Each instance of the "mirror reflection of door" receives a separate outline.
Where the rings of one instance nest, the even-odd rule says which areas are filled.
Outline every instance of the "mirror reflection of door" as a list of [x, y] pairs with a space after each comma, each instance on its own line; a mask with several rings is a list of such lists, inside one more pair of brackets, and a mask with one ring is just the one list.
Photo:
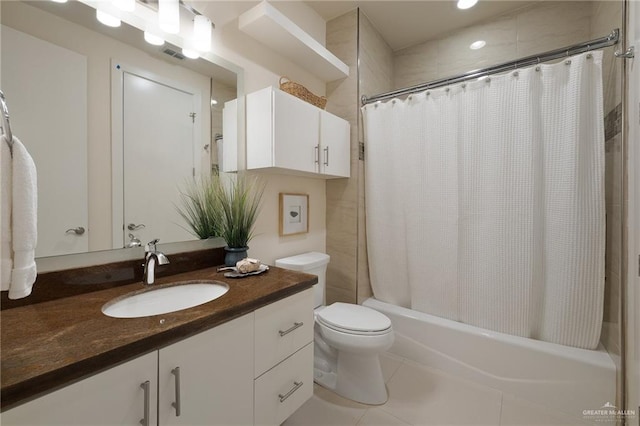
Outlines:
[[90, 231], [88, 221], [87, 160], [87, 58], [83, 55], [3, 25], [1, 43], [2, 60], [0, 85], [7, 99], [13, 133], [21, 140], [34, 160], [38, 175], [38, 217], [36, 257], [42, 257], [87, 252]]
[[201, 120], [196, 111], [200, 111], [200, 96], [185, 89], [166, 84], [125, 71], [123, 77], [123, 165], [124, 169], [123, 188], [124, 199], [123, 230], [124, 247], [129, 245], [134, 237], [144, 243], [159, 237], [161, 242], [192, 241], [193, 237], [187, 230], [175, 207], [180, 205], [180, 187], [191, 178], [200, 173], [200, 154], [196, 144]]

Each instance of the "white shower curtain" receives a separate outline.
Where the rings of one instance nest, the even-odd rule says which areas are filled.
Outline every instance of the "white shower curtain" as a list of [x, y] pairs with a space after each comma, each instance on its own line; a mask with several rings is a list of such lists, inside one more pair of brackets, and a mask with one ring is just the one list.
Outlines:
[[384, 301], [496, 331], [584, 348], [597, 348], [603, 311], [605, 224], [604, 187], [604, 143], [601, 66], [602, 52], [589, 52], [552, 65], [541, 65], [481, 80], [413, 95], [405, 100], [395, 100], [363, 106], [366, 150], [365, 168], [368, 252], [372, 286], [375, 297]]

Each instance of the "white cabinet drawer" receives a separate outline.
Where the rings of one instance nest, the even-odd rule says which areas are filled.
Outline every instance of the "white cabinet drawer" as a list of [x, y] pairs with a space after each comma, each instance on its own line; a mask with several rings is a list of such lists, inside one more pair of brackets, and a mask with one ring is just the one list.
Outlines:
[[313, 395], [313, 343], [310, 343], [287, 359], [255, 380], [254, 401], [255, 425], [279, 425], [285, 420]]
[[256, 378], [313, 340], [313, 289], [311, 288], [259, 309], [255, 311], [255, 359], [254, 372]]

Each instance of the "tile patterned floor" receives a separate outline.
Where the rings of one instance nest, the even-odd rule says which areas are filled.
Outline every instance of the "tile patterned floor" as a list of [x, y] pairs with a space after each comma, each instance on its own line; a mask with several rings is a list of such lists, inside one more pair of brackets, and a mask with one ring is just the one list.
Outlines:
[[499, 426], [524, 425], [531, 426], [582, 425], [590, 424], [579, 418], [575, 419], [491, 388], [478, 385], [389, 354], [384, 354], [381, 358], [383, 373], [389, 393], [389, 400], [382, 406], [368, 406], [342, 398], [318, 385], [314, 385], [314, 396], [289, 418], [283, 426], [309, 426], [313, 425], [334, 426], [406, 426], [441, 425], [486, 425]]

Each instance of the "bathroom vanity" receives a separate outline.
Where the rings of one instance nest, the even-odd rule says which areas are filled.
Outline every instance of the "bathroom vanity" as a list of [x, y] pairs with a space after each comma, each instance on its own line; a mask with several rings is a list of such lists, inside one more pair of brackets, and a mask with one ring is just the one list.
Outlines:
[[143, 285], [137, 283], [2, 311], [2, 424], [55, 424], [78, 425], [101, 424], [161, 425], [200, 424], [280, 424], [313, 394], [313, 295], [311, 287], [318, 279], [314, 276], [273, 267], [266, 274], [235, 280], [226, 278], [213, 267], [158, 279], [158, 284], [192, 280], [218, 280], [229, 284], [229, 293], [213, 301], [189, 309], [150, 317], [118, 319], [105, 316], [100, 310], [103, 305], [114, 298], [138, 289]]

